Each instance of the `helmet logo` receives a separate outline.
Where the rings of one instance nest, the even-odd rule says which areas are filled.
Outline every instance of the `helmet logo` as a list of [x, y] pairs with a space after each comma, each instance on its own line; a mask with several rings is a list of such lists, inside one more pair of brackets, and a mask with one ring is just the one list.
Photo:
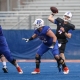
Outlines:
[[66, 13], [69, 15], [70, 13], [71, 12]]
[[34, 28], [38, 29], [39, 28], [43, 26], [44, 26], [44, 21], [41, 19], [36, 19], [33, 24], [34, 24]]
[[37, 24], [40, 24], [42, 21], [41, 20], [37, 20]]

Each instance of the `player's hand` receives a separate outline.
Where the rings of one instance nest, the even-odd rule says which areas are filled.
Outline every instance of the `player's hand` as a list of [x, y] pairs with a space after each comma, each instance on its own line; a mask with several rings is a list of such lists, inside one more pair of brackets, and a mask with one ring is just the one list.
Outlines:
[[65, 29], [62, 27], [59, 29], [63, 32], [65, 32]]
[[56, 43], [54, 41], [51, 46], [48, 48], [54, 48], [54, 47]]
[[54, 48], [54, 46], [50, 46], [49, 48]]
[[58, 13], [52, 13], [53, 16]]
[[24, 40], [27, 42], [29, 42], [29, 39], [23, 38], [21, 39]]

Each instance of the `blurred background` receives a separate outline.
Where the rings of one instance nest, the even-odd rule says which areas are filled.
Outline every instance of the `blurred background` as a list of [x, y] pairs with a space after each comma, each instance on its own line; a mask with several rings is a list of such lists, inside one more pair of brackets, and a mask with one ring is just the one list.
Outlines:
[[[7, 41], [13, 56], [20, 59], [34, 59], [35, 57], [36, 52], [41, 43], [42, 42], [37, 39], [32, 41], [28, 43], [27, 44], [24, 40], [23, 42], [22, 39], [23, 37], [30, 38], [34, 31], [33, 26], [34, 25], [32, 25], [35, 19], [40, 18], [41, 18], [45, 21], [45, 25], [49, 25], [53, 31], [54, 33], [56, 28], [56, 27], [57, 26], [49, 22], [47, 18], [51, 14], [50, 7], [53, 6], [57, 7], [59, 11], [59, 13], [54, 16], [55, 18], [59, 17], [63, 18], [64, 13], [67, 11], [71, 11], [73, 15], [72, 19], [72, 23], [74, 24], [76, 28], [74, 29], [76, 29], [73, 33], [72, 37], [69, 41], [66, 48], [65, 53], [67, 59], [80, 59], [80, 0], [0, 0], [0, 25], [2, 26], [4, 35], [5, 35]], [[45, 59], [52, 59], [53, 57], [53, 56], [49, 50], [46, 54], [44, 54], [42, 58]]]

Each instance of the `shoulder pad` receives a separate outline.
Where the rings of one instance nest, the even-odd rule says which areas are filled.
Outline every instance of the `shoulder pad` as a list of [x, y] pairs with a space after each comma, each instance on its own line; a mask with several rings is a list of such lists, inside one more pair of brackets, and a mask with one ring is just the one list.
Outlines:
[[59, 22], [64, 22], [64, 20], [58, 17], [56, 20]]
[[75, 25], [74, 25], [70, 23], [69, 24], [70, 28], [73, 30], [75, 30]]
[[51, 28], [48, 26], [44, 26], [43, 34], [44, 32], [44, 34], [48, 32], [47, 31]]

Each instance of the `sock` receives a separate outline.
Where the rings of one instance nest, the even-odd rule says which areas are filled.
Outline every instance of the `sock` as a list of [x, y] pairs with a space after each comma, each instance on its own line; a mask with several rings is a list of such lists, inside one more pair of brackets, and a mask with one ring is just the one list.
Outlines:
[[7, 62], [2, 62], [3, 66], [3, 68], [7, 68], [6, 63]]
[[66, 64], [65, 63], [61, 65], [64, 67], [62, 68], [66, 67]]
[[19, 67], [18, 63], [17, 65], [16, 63], [16, 67]]
[[40, 66], [40, 64], [36, 64], [36, 68], [39, 68]]

